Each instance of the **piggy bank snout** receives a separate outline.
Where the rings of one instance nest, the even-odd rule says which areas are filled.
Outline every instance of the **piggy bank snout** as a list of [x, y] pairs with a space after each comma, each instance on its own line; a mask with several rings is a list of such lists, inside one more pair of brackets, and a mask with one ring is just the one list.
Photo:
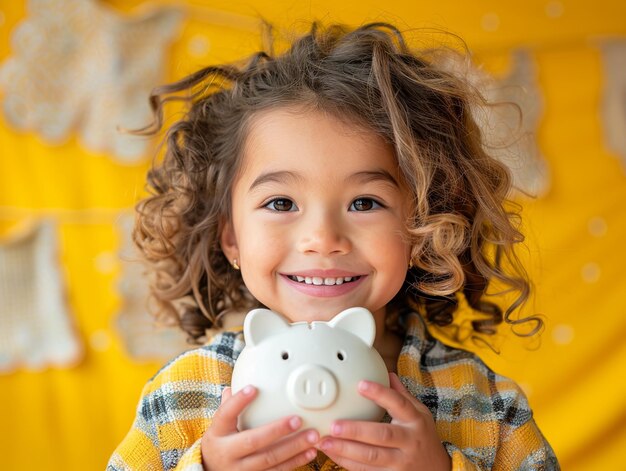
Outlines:
[[336, 400], [338, 393], [338, 386], [334, 375], [326, 368], [320, 365], [310, 364], [304, 364], [295, 369], [289, 376], [287, 383], [287, 393], [288, 397], [293, 404], [304, 409], [323, 409], [329, 406]]

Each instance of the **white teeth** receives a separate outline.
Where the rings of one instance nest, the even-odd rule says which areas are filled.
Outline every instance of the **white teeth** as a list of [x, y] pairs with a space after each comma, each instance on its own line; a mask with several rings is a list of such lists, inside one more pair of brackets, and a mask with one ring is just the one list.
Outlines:
[[324, 278], [320, 277], [305, 277], [297, 275], [290, 275], [290, 278], [294, 280], [294, 281], [303, 282], [306, 284], [319, 286], [323, 285], [328, 286], [338, 285], [358, 279], [360, 277], [339, 277], [335, 278], [331, 277]]

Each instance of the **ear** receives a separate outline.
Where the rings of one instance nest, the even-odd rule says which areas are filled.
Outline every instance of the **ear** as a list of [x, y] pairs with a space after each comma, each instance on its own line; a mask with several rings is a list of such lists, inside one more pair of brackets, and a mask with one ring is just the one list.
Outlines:
[[269, 337], [273, 336], [290, 328], [290, 326], [286, 319], [280, 315], [268, 309], [254, 309], [247, 314], [244, 321], [244, 338], [247, 345], [253, 346], [257, 345]]
[[225, 220], [220, 225], [221, 229], [220, 236], [220, 245], [224, 254], [231, 263], [233, 259], [239, 259], [239, 252], [236, 235], [234, 229], [232, 222], [229, 220]]
[[360, 307], [355, 307], [344, 310], [327, 323], [334, 328], [339, 328], [347, 331], [358, 337], [369, 346], [373, 346], [376, 333], [376, 325], [372, 314], [367, 309]]

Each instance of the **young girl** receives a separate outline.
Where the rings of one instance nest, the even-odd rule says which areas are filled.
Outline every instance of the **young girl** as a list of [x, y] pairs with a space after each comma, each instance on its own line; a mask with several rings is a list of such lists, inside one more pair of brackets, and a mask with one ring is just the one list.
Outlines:
[[[185, 353], [168, 364], [145, 386], [132, 429], [111, 457], [108, 469], [247, 470], [271, 469], [430, 470], [469, 469], [559, 469], [554, 453], [535, 423], [523, 392], [511, 381], [495, 374], [472, 353], [445, 346], [428, 334], [428, 324], [450, 325], [460, 298], [481, 315], [472, 325], [478, 333], [493, 333], [500, 322], [520, 323], [509, 316], [528, 296], [528, 284], [512, 248], [523, 239], [512, 223], [514, 216], [503, 205], [511, 184], [506, 168], [487, 154], [469, 108], [479, 96], [462, 80], [437, 65], [436, 56], [410, 52], [400, 32], [387, 24], [371, 24], [350, 32], [342, 27], [314, 28], [282, 55], [257, 54], [244, 66], [207, 67], [185, 79], [154, 91], [152, 102], [157, 118], [153, 133], [162, 127], [162, 107], [179, 92], [190, 92], [188, 113], [168, 130], [166, 157], [147, 176], [154, 194], [139, 204], [135, 239], [152, 269], [152, 291], [162, 314], [176, 320], [192, 339], [201, 342], [231, 314], [264, 305], [294, 321], [328, 320], [347, 307], [362, 306], [374, 313], [378, 330], [375, 345], [389, 368], [391, 387], [362, 381], [358, 392], [389, 412], [385, 423], [337, 420], [327, 438], [302, 428], [299, 416], [285, 417], [254, 430], [237, 431], [237, 417], [258, 393], [252, 386], [232, 395], [229, 388], [233, 364], [245, 343], [240, 330], [224, 330], [211, 338], [207, 345]], [[491, 282], [518, 291], [518, 298], [505, 312], [484, 298]]]

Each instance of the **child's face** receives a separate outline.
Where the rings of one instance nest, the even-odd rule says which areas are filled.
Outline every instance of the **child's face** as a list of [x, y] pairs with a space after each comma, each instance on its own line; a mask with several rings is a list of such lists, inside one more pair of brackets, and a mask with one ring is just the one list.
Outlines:
[[292, 321], [328, 320], [344, 309], [355, 306], [367, 307], [380, 320], [385, 314], [385, 306], [401, 288], [406, 275], [410, 248], [405, 239], [405, 221], [410, 209], [408, 191], [401, 177], [392, 148], [380, 136], [321, 112], [280, 109], [260, 113], [253, 120], [245, 147], [243, 162], [232, 191], [232, 220], [226, 224], [222, 234], [222, 247], [229, 260], [237, 259], [246, 286], [256, 299], [271, 309], [283, 314]]

